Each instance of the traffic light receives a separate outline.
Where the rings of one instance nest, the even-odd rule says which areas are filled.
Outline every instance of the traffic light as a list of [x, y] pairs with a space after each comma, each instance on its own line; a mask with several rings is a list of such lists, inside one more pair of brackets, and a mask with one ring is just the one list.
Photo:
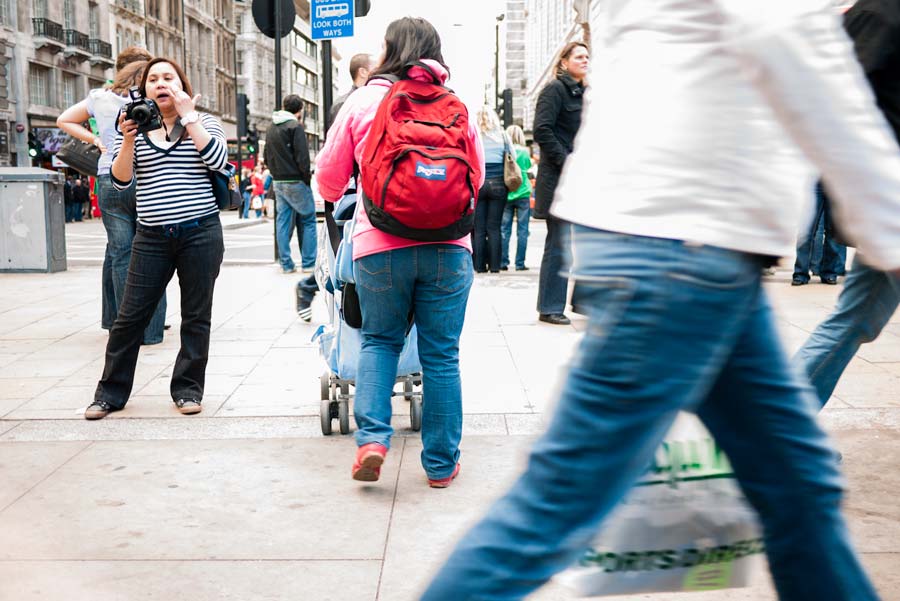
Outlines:
[[44, 150], [42, 142], [37, 138], [33, 132], [28, 132], [28, 153], [31, 158], [36, 160], [40, 160], [43, 158]]
[[371, 0], [355, 0], [355, 16], [358, 17], [366, 16], [371, 8]]
[[237, 93], [236, 106], [238, 137], [243, 137], [247, 135], [247, 129], [249, 121], [250, 112], [249, 111], [249, 98], [244, 93]]
[[503, 90], [500, 108], [500, 115], [504, 128], [511, 126], [513, 123], [513, 92], [509, 87]]
[[256, 155], [258, 151], [259, 143], [259, 135], [256, 129], [253, 129], [248, 132], [246, 136], [247, 146], [247, 150], [249, 155]]

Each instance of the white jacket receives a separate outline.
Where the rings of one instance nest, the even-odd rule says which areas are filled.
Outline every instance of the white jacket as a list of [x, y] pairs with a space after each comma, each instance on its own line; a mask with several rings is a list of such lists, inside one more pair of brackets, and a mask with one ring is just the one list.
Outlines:
[[834, 199], [838, 225], [874, 266], [887, 270], [900, 268], [900, 148], [879, 110], [831, 0], [604, 0], [601, 10], [606, 27], [594, 40], [593, 90], [586, 99], [582, 125], [563, 173], [552, 213], [563, 219], [601, 229], [646, 236], [670, 238], [765, 255], [790, 255], [794, 249], [800, 207], [792, 155], [798, 146], [824, 176]]

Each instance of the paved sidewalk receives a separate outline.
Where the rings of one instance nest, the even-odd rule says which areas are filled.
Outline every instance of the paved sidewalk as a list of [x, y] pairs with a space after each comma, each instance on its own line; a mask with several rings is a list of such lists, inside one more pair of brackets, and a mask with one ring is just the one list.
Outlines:
[[[478, 277], [473, 288], [461, 347], [465, 411], [461, 477], [447, 490], [429, 490], [419, 462], [420, 438], [409, 430], [408, 409], [398, 401], [394, 423], [399, 432], [378, 485], [364, 486], [349, 479], [354, 445], [350, 437], [322, 437], [319, 428], [319, 381], [324, 366], [309, 338], [327, 313], [317, 300], [311, 326], [297, 320], [293, 310], [293, 286], [300, 274], [284, 276], [272, 266], [224, 266], [217, 286], [206, 398], [201, 416], [179, 416], [168, 395], [168, 381], [178, 346], [178, 282], [169, 286], [169, 331], [163, 344], [142, 348], [133, 396], [126, 410], [95, 423], [80, 417], [101, 372], [106, 333], [99, 328], [99, 265], [84, 265], [59, 274], [0, 274], [0, 483], [0, 601], [46, 600], [95, 601], [190, 598], [197, 601], [314, 599], [404, 601], [412, 599], [454, 541], [515, 476], [550, 404], [559, 375], [586, 322], [577, 318], [571, 328], [538, 324], [534, 308], [537, 270]], [[900, 450], [900, 314], [879, 341], [863, 349], [843, 379], [822, 418], [844, 455], [849, 491], [846, 506], [853, 534], [884, 599], [900, 600], [900, 476], [895, 469]], [[839, 289], [817, 284], [791, 289], [788, 272], [782, 270], [769, 285], [788, 345], [794, 349], [830, 308]], [[765, 577], [758, 587], [738, 591], [656, 597], [676, 601], [774, 599]], [[552, 586], [534, 597], [542, 601], [572, 598], [566, 591]], [[534, 251], [528, 263], [536, 268], [540, 253]]]

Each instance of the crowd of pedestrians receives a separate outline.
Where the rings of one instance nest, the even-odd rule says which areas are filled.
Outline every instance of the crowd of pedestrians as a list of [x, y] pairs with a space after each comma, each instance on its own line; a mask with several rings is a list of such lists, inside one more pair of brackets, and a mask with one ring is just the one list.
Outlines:
[[[553, 80], [539, 93], [533, 125], [538, 167], [520, 126], [503, 129], [491, 107], [482, 107], [470, 121], [464, 108], [448, 123], [413, 116], [438, 99], [428, 93], [450, 79], [437, 30], [425, 19], [406, 17], [388, 25], [380, 58], [359, 55], [350, 66], [355, 88], [341, 102], [316, 163], [317, 186], [325, 201], [335, 203], [352, 190], [360, 194], [352, 240], [352, 270], [362, 318], [354, 406], [357, 450], [348, 465], [355, 481], [377, 482], [391, 445], [391, 400], [401, 352], [414, 323], [423, 382], [422, 463], [428, 486], [445, 489], [460, 475], [463, 404], [458, 345], [475, 273], [509, 270], [513, 216], [517, 221], [514, 269], [524, 271], [529, 219], [544, 219], [548, 227], [536, 294], [539, 321], [564, 326], [570, 278], [573, 309], [589, 319], [549, 422], [516, 482], [460, 540], [421, 598], [427, 600], [522, 599], [576, 560], [610, 512], [642, 473], [680, 411], [696, 413], [727, 455], [749, 503], [759, 514], [774, 586], [783, 600], [877, 600], [845, 530], [838, 459], [815, 417], [860, 345], [877, 337], [900, 302], [900, 94], [898, 90], [900, 7], [877, 0], [861, 0], [845, 14], [843, 32], [832, 10], [810, 1], [763, 12], [736, 1], [655, 2], [624, 1], [598, 8], [608, 26], [602, 46], [594, 49], [603, 62], [603, 92], [594, 95], [582, 121], [591, 55], [589, 44], [574, 40], [560, 51]], [[180, 66], [169, 58], [142, 60], [139, 88], [159, 105], [163, 127], [137, 136], [137, 125], [117, 112], [115, 132], [96, 138], [106, 160], [111, 190], [134, 192], [134, 229], [130, 261], [107, 346], [104, 370], [85, 418], [98, 419], [123, 408], [130, 394], [140, 345], [175, 272], [181, 287], [181, 346], [172, 376], [171, 396], [181, 414], [200, 412], [209, 347], [213, 289], [224, 252], [218, 206], [206, 176], [228, 162], [224, 133], [217, 119], [194, 110], [198, 99]], [[261, 169], [242, 178], [245, 205], [271, 188], [275, 196], [278, 252], [283, 272], [295, 272], [289, 241], [297, 228], [302, 269], [312, 269], [316, 256], [315, 212], [301, 98], [290, 95], [274, 114], [265, 149], [268, 178]], [[835, 310], [792, 360], [806, 369], [807, 380], [784, 353], [762, 282], [763, 271], [797, 247], [793, 285], [807, 284], [811, 268], [828, 285], [844, 273], [843, 241], [858, 249]], [[810, 219], [767, 163], [788, 140], [802, 150], [821, 174]], [[435, 202], [463, 201], [450, 222], [439, 222], [439, 206], [416, 215], [415, 200], [435, 189], [449, 191]], [[99, 101], [120, 102], [122, 88], [115, 86], [76, 107], [71, 122], [100, 113]], [[298, 285], [298, 309], [308, 310], [316, 289], [306, 279]], [[395, 128], [402, 128], [411, 151], [388, 154]], [[514, 187], [505, 175], [508, 158], [522, 177]], [[389, 112], [400, 88], [411, 101]], [[815, 240], [824, 244], [820, 262], [812, 260]], [[386, 155], [392, 162], [389, 177], [378, 171]], [[435, 143], [430, 127], [442, 128], [441, 149]]]

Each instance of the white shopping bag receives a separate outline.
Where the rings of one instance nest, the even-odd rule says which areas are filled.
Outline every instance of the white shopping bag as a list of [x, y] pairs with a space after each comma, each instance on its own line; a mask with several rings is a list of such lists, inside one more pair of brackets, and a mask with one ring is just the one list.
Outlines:
[[702, 424], [694, 415], [681, 413], [666, 437], [646, 474], [606, 520], [591, 547], [576, 565], [557, 576], [558, 580], [582, 596], [616, 595], [659, 592], [700, 591], [749, 586], [760, 569], [764, 546], [755, 514], [741, 494], [726, 458]]

